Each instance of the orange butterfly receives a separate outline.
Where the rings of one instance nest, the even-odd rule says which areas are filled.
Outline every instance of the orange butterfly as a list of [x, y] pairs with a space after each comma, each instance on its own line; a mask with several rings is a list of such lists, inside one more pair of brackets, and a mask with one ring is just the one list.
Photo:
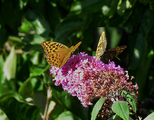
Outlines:
[[44, 49], [45, 53], [47, 54], [47, 58], [46, 58], [48, 63], [53, 66], [55, 66], [61, 68], [67, 61], [73, 53], [79, 46], [81, 43], [81, 41], [79, 42], [74, 46], [72, 46], [69, 48], [66, 46], [62, 44], [57, 42], [45, 41], [46, 42], [42, 42], [41, 44]]

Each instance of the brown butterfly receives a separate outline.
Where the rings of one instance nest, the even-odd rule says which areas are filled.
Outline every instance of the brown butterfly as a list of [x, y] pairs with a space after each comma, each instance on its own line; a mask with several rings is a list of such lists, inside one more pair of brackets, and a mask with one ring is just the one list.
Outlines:
[[96, 52], [96, 59], [95, 60], [99, 59], [100, 60], [104, 62], [105, 63], [106, 63], [110, 60], [111, 60], [122, 52], [124, 52], [122, 51], [128, 47], [126, 45], [122, 46], [117, 46], [119, 47], [108, 49], [110, 50], [105, 51], [107, 45], [107, 41], [105, 36], [105, 32], [102, 32], [101, 37], [100, 37]]

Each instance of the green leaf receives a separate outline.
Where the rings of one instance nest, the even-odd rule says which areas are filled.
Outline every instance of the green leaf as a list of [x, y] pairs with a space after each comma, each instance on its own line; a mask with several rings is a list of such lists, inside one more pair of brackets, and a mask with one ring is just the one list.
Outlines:
[[50, 114], [50, 116], [51, 116], [56, 120], [56, 118], [63, 112], [67, 110], [62, 106], [59, 104], [58, 105], [56, 101], [56, 105]]
[[33, 65], [37, 65], [40, 64], [39, 58], [40, 56], [40, 52], [34, 52], [36, 53], [32, 55], [31, 59], [30, 59], [33, 64]]
[[6, 114], [0, 109], [0, 120], [9, 120]]
[[151, 113], [151, 114], [147, 116], [144, 120], [154, 120], [154, 112]]
[[23, 101], [23, 99], [21, 95], [16, 92], [10, 91], [9, 90], [7, 91], [6, 92], [2, 94], [1, 92], [0, 96], [0, 100], [3, 99], [12, 97], [19, 101]]
[[[124, 26], [128, 26], [130, 25], [128, 24], [132, 25], [132, 23], [130, 24], [130, 22], [128, 22], [132, 14], [132, 10], [131, 9], [127, 9], [122, 16], [120, 16], [116, 15], [110, 18], [109, 21], [109, 26], [114, 26], [116, 23], [116, 26], [122, 27]], [[134, 22], [134, 21], [133, 20], [133, 22]]]
[[31, 27], [31, 26], [30, 22], [25, 19], [23, 19], [23, 21], [20, 27], [18, 28], [19, 32], [24, 32], [28, 33], [30, 31]]
[[[32, 86], [33, 87], [35, 92], [41, 92], [45, 89], [43, 89], [43, 85], [45, 85], [45, 83], [44, 83], [39, 79], [37, 78], [39, 77], [30, 77], [27, 79], [30, 79]], [[49, 81], [48, 80], [48, 82], [49, 82]]]
[[75, 115], [69, 111], [66, 111], [62, 113], [58, 116], [58, 118], [56, 119], [61, 120], [82, 120]]
[[34, 45], [37, 44], [42, 44], [40, 43], [44, 41], [43, 37], [39, 36], [41, 35], [34, 34], [32, 35], [28, 34], [30, 35], [26, 35], [23, 39], [22, 41], [28, 44]]
[[29, 97], [32, 98], [33, 98], [34, 94], [34, 92], [31, 81], [29, 78], [28, 80], [24, 81], [24, 83], [20, 86], [19, 90], [19, 94], [25, 99]]
[[119, 5], [118, 3], [117, 9], [119, 10], [117, 11], [119, 15], [122, 15], [127, 8], [126, 4], [127, 6], [127, 1], [122, 1]]
[[39, 35], [35, 34], [33, 35], [27, 35], [21, 40], [26, 43], [27, 43], [22, 50], [28, 52], [31, 50], [39, 51], [40, 53], [41, 49], [43, 52], [43, 49], [40, 44], [42, 44], [40, 43], [44, 41], [44, 38]]
[[[135, 40], [136, 39], [135, 43], [129, 45], [133, 46], [135, 46], [131, 48], [132, 50], [133, 51], [129, 50], [133, 53], [131, 54], [130, 55], [130, 63], [129, 68], [134, 76], [135, 76], [135, 81], [137, 82], [140, 89], [139, 88], [139, 93], [140, 93], [138, 97], [141, 100], [148, 96], [147, 93], [148, 92], [144, 90], [146, 89], [147, 91], [149, 88], [146, 84], [147, 83], [151, 83], [147, 81], [149, 79], [147, 79], [152, 66], [153, 58], [153, 52], [151, 55], [151, 51], [153, 51], [153, 43], [151, 35], [153, 34], [153, 31], [150, 30], [153, 30], [152, 26], [154, 25], [153, 20], [153, 15], [152, 11], [148, 10], [146, 10], [142, 13], [142, 17], [141, 21], [139, 29], [138, 27], [138, 32], [134, 34], [135, 36], [135, 38], [132, 38]], [[130, 40], [131, 44], [133, 41], [133, 40]], [[142, 81], [142, 82], [139, 81], [143, 80]]]
[[8, 56], [4, 65], [3, 72], [4, 70], [5, 76], [6, 76], [8, 80], [15, 78], [16, 72], [17, 57], [16, 55], [14, 46], [12, 46], [10, 54]]
[[92, 111], [92, 115], [91, 120], [95, 120], [100, 110], [106, 99], [107, 98], [100, 98], [95, 105]]
[[[147, 39], [148, 33], [152, 26], [153, 22], [153, 15], [152, 15], [153, 13], [151, 11], [147, 10], [142, 14], [143, 16], [144, 17], [140, 20], [142, 20], [141, 23], [137, 36], [135, 45], [134, 49], [133, 53], [134, 52], [130, 59], [131, 60], [130, 63], [130, 67], [131, 69], [135, 69], [139, 66], [140, 66], [142, 61], [144, 60], [147, 50], [146, 45], [145, 47], [146, 43], [148, 45], [147, 41], [148, 41]], [[147, 62], [147, 57], [146, 60]]]
[[122, 96], [126, 98], [126, 100], [130, 103], [132, 107], [134, 112], [136, 113], [136, 102], [132, 95], [131, 95], [127, 92], [123, 90], [122, 89], [121, 94]]
[[124, 101], [119, 101], [115, 102], [112, 106], [112, 110], [119, 116], [123, 119], [125, 120], [129, 120], [129, 108], [128, 104]]
[[44, 37], [47, 37], [49, 33], [50, 28], [48, 23], [45, 19], [43, 15], [36, 11], [28, 10], [26, 14], [26, 17], [29, 22], [30, 22], [34, 29], [36, 33]]
[[64, 43], [65, 40], [69, 39], [69, 36], [70, 38], [72, 34], [76, 31], [82, 28], [82, 27], [85, 23], [85, 21], [81, 19], [74, 17], [73, 18], [69, 18], [62, 20], [64, 21], [60, 23], [56, 29], [55, 33], [55, 37], [57, 38], [55, 38], [58, 42], [63, 43]]
[[11, 97], [2, 97], [4, 98], [0, 98], [0, 107], [5, 113], [10, 120], [37, 120], [41, 111], [42, 110], [38, 107], [34, 105], [29, 105], [25, 103], [17, 101], [15, 98]]
[[30, 52], [31, 50], [38, 51], [42, 51], [40, 50], [44, 51], [43, 50], [40, 44], [30, 45], [32, 44], [27, 44], [27, 46], [26, 44], [22, 50], [26, 52]]
[[69, 14], [69, 16], [83, 14], [87, 13], [85, 14], [87, 14], [96, 12], [100, 10], [101, 10], [102, 7], [106, 5], [110, 2], [110, 0], [106, 1], [100, 0], [90, 0], [92, 1], [87, 0], [84, 0], [80, 1], [76, 1], [72, 4], [71, 8], [70, 12], [71, 11]]
[[111, 1], [110, 10], [108, 14], [110, 16], [112, 16], [117, 13], [117, 7], [119, 0], [113, 0], [115, 1]]
[[2, 95], [7, 93], [11, 91], [8, 91], [3, 84], [0, 84], [0, 96], [2, 96]]
[[45, 71], [49, 68], [49, 65], [44, 69], [38, 66], [31, 66], [30, 69], [30, 74], [31, 78], [33, 76], [39, 76]]
[[[67, 91], [63, 91], [61, 87], [59, 86], [60, 87], [56, 87], [55, 86], [56, 90], [52, 88], [53, 98], [55, 98], [55, 101], [56, 103], [61, 105], [62, 107], [62, 109], [68, 110], [72, 112], [74, 114], [83, 120], [89, 120], [89, 115], [88, 113], [89, 109], [82, 106], [80, 101], [76, 98], [78, 97], [72, 97]], [[59, 110], [57, 109], [58, 111], [56, 112], [59, 112]]]
[[1, 85], [3, 82], [4, 84], [5, 76], [3, 71], [4, 61], [3, 55], [0, 55], [0, 81]]

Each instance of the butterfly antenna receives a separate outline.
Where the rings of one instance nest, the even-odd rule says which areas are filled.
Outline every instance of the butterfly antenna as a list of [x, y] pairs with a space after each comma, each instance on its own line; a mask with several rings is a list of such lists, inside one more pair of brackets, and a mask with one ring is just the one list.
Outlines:
[[83, 37], [79, 40], [81, 41], [84, 37]]
[[70, 42], [72, 46], [72, 40], [70, 38]]

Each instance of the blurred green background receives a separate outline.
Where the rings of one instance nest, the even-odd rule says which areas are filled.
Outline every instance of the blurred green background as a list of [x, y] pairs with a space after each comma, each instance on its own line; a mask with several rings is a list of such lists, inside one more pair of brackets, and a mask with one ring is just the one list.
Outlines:
[[[103, 30], [105, 30], [108, 43], [107, 45], [107, 49], [122, 45], [127, 45], [127, 49], [118, 56], [121, 60], [114, 59], [116, 63], [121, 65], [124, 69], [129, 71], [129, 75], [136, 78], [132, 81], [138, 83], [139, 87], [139, 101], [143, 101], [146, 99], [151, 99], [151, 95], [153, 94], [154, 82], [154, 58], [153, 60], [154, 48], [154, 0], [80, 0], [76, 1], [68, 0], [0, 0], [0, 110], [0, 117], [7, 120], [8, 118], [14, 120], [29, 119], [33, 120], [41, 119], [40, 112], [45, 116], [44, 110], [47, 102], [55, 104], [54, 109], [45, 112], [50, 113], [50, 118], [59, 119], [81, 119], [85, 120], [90, 119], [90, 115], [91, 107], [87, 108], [83, 108], [77, 98], [70, 95], [60, 87], [55, 86], [51, 79], [53, 77], [49, 73], [49, 66], [45, 59], [45, 55], [43, 49], [40, 45], [42, 41], [56, 41], [69, 47], [76, 44], [77, 42], [82, 41], [82, 43], [74, 54], [81, 52], [85, 52], [94, 57], [99, 38]], [[48, 89], [53, 96], [48, 100], [47, 93]], [[153, 110], [152, 106], [149, 106], [148, 113]], [[48, 104], [52, 106], [54, 104]]]

